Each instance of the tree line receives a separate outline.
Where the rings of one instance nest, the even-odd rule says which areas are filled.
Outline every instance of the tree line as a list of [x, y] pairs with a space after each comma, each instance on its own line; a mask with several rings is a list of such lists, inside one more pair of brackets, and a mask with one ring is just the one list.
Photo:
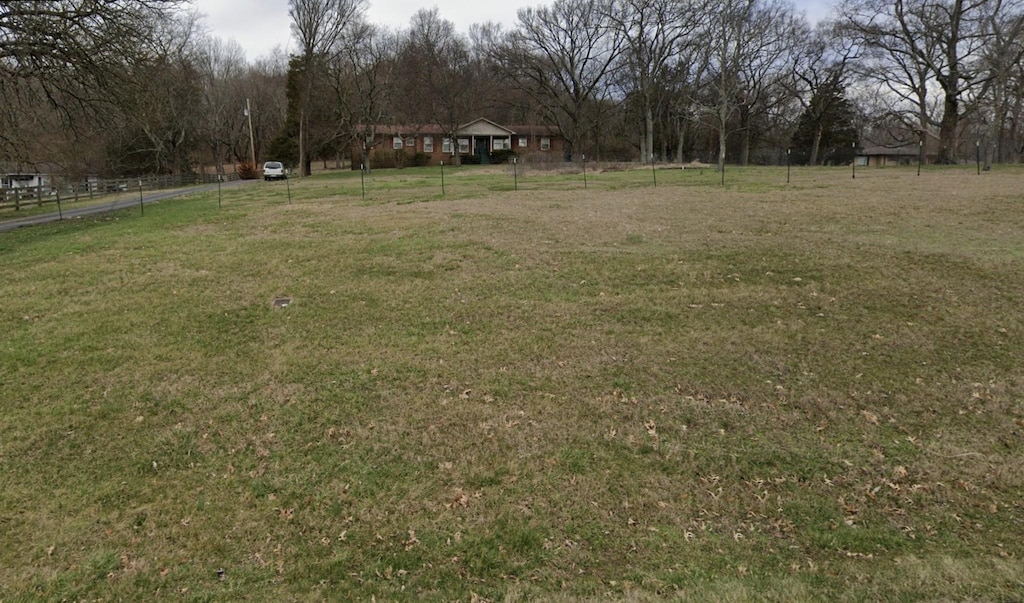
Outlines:
[[503, 124], [557, 125], [565, 137], [565, 158], [683, 162], [696, 159], [713, 163], [848, 163], [862, 146], [913, 147], [940, 163], [957, 163], [984, 149], [985, 163], [1019, 161], [1024, 150], [1024, 12], [1021, 0], [838, 0], [827, 19], [813, 25], [786, 0], [557, 0], [521, 10], [511, 26], [483, 22], [462, 33], [435, 8], [416, 11], [405, 29], [393, 30], [367, 20], [367, 0], [289, 0], [290, 26], [297, 50], [248, 61], [238, 44], [209, 36], [199, 16], [177, 0], [0, 1], [0, 161], [47, 162], [73, 174], [179, 173], [202, 166], [232, 166], [255, 159], [279, 159], [308, 173], [314, 161], [371, 163], [377, 132], [394, 125], [432, 124], [452, 136], [460, 125], [481, 116]]

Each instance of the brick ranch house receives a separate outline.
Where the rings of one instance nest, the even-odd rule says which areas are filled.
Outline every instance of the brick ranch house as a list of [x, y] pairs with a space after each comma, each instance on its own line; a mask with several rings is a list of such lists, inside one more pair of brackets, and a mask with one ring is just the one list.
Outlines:
[[506, 162], [511, 154], [537, 161], [562, 161], [565, 145], [560, 130], [553, 126], [522, 125], [502, 126], [483, 117], [458, 127], [453, 137], [446, 137], [441, 125], [381, 125], [376, 127], [372, 139], [355, 141], [352, 148], [352, 169], [359, 169], [368, 159], [370, 168], [440, 165], [442, 161], [449, 166], [453, 163], [457, 153], [463, 163], [486, 164]]

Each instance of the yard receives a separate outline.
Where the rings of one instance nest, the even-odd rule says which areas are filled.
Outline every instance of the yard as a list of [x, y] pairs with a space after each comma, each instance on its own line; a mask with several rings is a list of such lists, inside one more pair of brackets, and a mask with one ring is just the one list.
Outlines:
[[1013, 600], [1024, 592], [1024, 169], [1004, 168], [978, 176], [973, 168], [925, 169], [806, 169], [752, 168], [728, 172], [724, 188], [713, 171], [660, 170], [609, 172], [574, 173], [512, 172], [507, 168], [449, 170], [443, 197], [437, 168], [373, 173], [364, 198], [358, 172], [253, 185], [217, 192], [100, 217], [0, 234], [0, 393], [0, 600], [557, 600]]

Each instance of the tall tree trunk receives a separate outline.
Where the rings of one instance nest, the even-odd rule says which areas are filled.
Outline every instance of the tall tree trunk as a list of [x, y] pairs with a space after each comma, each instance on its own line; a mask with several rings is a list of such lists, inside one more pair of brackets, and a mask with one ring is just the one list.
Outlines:
[[818, 165], [818, 156], [820, 152], [820, 145], [823, 134], [823, 125], [819, 123], [816, 129], [814, 138], [812, 144], [808, 165], [813, 166]]
[[940, 124], [940, 134], [938, 164], [956, 164], [958, 159], [958, 148], [959, 104], [955, 93], [945, 93], [943, 107], [943, 117]]
[[677, 129], [677, 141], [675, 155], [677, 163], [682, 164], [684, 161], [683, 155], [684, 145], [684, 137], [685, 131], [683, 127], [679, 126]]
[[310, 176], [306, 169], [306, 158], [304, 142], [305, 127], [304, 108], [300, 109], [299, 124], [299, 138], [298, 142], [299, 160], [300, 174], [303, 176]]
[[647, 100], [645, 110], [645, 146], [641, 163], [645, 164], [651, 160], [654, 152], [654, 121], [652, 108], [649, 100]]
[[724, 168], [726, 156], [726, 148], [727, 138], [724, 124], [725, 120], [724, 117], [719, 125], [718, 137], [719, 147], [717, 167], [718, 171], [723, 172]]
[[741, 105], [740, 112], [740, 126], [742, 133], [741, 146], [740, 165], [745, 166], [749, 165], [749, 161], [751, 141], [750, 126], [749, 128], [750, 117], [749, 108], [745, 105]]

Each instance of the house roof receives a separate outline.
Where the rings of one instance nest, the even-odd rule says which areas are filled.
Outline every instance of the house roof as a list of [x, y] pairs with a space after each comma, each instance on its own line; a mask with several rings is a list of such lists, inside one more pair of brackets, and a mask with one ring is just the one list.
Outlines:
[[[543, 125], [526, 125], [504, 126], [482, 117], [460, 126], [455, 132], [455, 136], [509, 136], [513, 135], [528, 136], [560, 136], [560, 131], [557, 126]], [[377, 136], [402, 136], [431, 135], [444, 136], [445, 132], [441, 125], [435, 124], [379, 124], [372, 129]]]
[[561, 136], [561, 131], [557, 126], [547, 125], [515, 125], [509, 127], [515, 130], [516, 133], [520, 135], [531, 136]]
[[895, 147], [878, 146], [866, 147], [859, 153], [862, 156], [905, 156], [916, 157], [920, 149], [918, 145], [909, 144], [911, 145], [903, 145]]
[[506, 127], [500, 125], [490, 120], [482, 117], [460, 126], [456, 132], [458, 134], [488, 136], [505, 136], [515, 134], [516, 132]]
[[[434, 124], [380, 124], [372, 128], [376, 135], [405, 136], [411, 136], [419, 134], [434, 135], [442, 135], [443, 133], [441, 126]], [[359, 129], [363, 129], [362, 125]]]

